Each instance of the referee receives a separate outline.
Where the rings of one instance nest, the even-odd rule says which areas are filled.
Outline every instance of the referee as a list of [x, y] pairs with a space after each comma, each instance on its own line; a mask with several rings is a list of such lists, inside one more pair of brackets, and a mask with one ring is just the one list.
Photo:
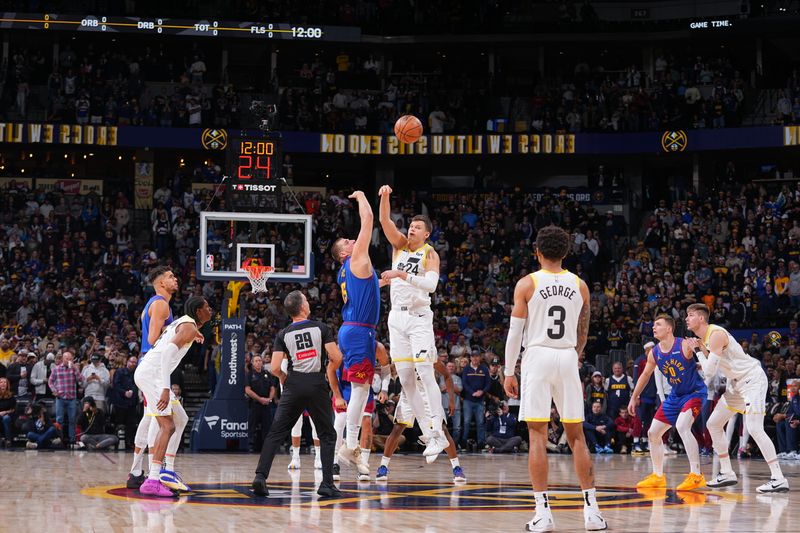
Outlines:
[[[310, 308], [306, 297], [299, 291], [293, 291], [284, 299], [284, 307], [293, 320], [292, 324], [279, 332], [275, 341], [271, 364], [272, 373], [280, 379], [284, 388], [271, 429], [264, 442], [252, 487], [254, 493], [260, 496], [268, 496], [266, 482], [275, 454], [289, 434], [292, 427], [306, 408], [316, 427], [321, 446], [321, 455], [323, 479], [317, 492], [321, 496], [333, 498], [343, 495], [333, 483], [333, 465], [335, 438], [330, 390], [326, 377], [329, 356], [336, 367], [340, 363], [342, 355], [335, 342], [331, 329], [323, 323], [309, 320]], [[284, 357], [288, 357], [288, 375], [283, 373], [280, 367]]]

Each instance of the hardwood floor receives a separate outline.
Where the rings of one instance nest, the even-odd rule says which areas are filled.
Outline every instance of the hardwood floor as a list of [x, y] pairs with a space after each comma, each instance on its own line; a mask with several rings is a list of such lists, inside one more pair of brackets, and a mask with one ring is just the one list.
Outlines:
[[[395, 456], [391, 462], [389, 483], [355, 483], [353, 470], [343, 467], [341, 485], [345, 499], [319, 502], [313, 488], [321, 473], [313, 469], [313, 456], [303, 454], [303, 470], [290, 474], [285, 467], [289, 459], [287, 455], [278, 456], [269, 482], [270, 498], [255, 498], [248, 489], [258, 457], [244, 454], [178, 454], [177, 468], [194, 491], [187, 496], [165, 501], [148, 499], [124, 487], [132, 455], [123, 453], [28, 451], [0, 451], [0, 531], [119, 532], [252, 531], [254, 527], [278, 531], [354, 533], [363, 527], [371, 531], [467, 532], [521, 531], [533, 515], [533, 496], [527, 480], [527, 456], [468, 455], [460, 458], [469, 483], [454, 486], [450, 464], [444, 454], [432, 465], [426, 465], [422, 456]], [[649, 457], [598, 456], [594, 458], [599, 502], [612, 531], [797, 531], [796, 511], [800, 503], [800, 460], [781, 464], [794, 492], [769, 496], [756, 494], [755, 488], [769, 478], [769, 470], [762, 460], [734, 461], [740, 483], [730, 489], [677, 493], [673, 490], [636, 492], [635, 483], [650, 472]], [[582, 503], [569, 456], [549, 456], [551, 499], [558, 531], [583, 531]], [[665, 466], [671, 488], [681, 481], [689, 466], [684, 457], [669, 457]], [[711, 477], [713, 463], [706, 458], [702, 467], [707, 478]], [[375, 454], [370, 460], [373, 473], [380, 461]]]

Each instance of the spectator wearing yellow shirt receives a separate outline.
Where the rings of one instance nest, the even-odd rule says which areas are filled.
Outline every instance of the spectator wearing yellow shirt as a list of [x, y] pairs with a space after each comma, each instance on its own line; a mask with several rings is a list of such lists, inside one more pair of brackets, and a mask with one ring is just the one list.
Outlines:
[[0, 364], [7, 368], [12, 361], [14, 357], [15, 353], [13, 349], [11, 349], [9, 341], [6, 339], [2, 339], [0, 342]]
[[786, 271], [785, 267], [779, 265], [778, 271], [775, 277], [774, 282], [774, 288], [775, 292], [778, 297], [785, 295], [788, 291], [790, 279]]

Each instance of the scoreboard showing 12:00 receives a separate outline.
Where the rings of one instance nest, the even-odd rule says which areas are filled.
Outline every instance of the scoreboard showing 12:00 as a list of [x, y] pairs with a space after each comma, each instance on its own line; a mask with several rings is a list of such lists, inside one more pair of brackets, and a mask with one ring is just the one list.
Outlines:
[[209, 19], [177, 19], [157, 17], [126, 17], [95, 14], [78, 15], [45, 13], [40, 14], [5, 12], [0, 14], [0, 25], [1, 29], [117, 33], [129, 33], [199, 37], [224, 37], [281, 40], [359, 42], [361, 38], [361, 31], [358, 27], [302, 25], [263, 21], [228, 21]]

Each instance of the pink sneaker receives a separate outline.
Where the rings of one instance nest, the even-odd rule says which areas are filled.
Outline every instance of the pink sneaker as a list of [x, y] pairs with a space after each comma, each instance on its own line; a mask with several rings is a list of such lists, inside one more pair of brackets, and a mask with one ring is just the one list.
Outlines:
[[171, 491], [158, 480], [147, 479], [139, 488], [139, 492], [142, 494], [160, 497], [173, 497], [174, 495]]

